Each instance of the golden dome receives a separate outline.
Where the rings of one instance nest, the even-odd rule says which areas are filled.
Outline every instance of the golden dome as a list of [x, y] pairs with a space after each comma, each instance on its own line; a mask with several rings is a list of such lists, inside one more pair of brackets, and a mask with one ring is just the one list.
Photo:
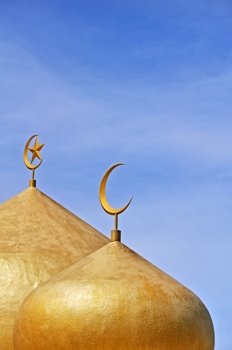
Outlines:
[[214, 350], [214, 331], [210, 315], [203, 303], [195, 294], [171, 277], [119, 242], [115, 241], [108, 244], [62, 272], [34, 290], [23, 302], [15, 321], [14, 330], [14, 350], [72, 350], [76, 349], [95, 350]]
[[12, 338], [12, 332], [15, 316], [23, 299], [30, 292], [39, 285], [66, 268], [108, 243], [110, 241], [106, 237], [43, 193], [34, 187], [30, 187], [11, 199], [0, 205], [0, 238], [1, 242], [0, 253], [0, 348], [4, 350], [9, 350], [13, 349]]

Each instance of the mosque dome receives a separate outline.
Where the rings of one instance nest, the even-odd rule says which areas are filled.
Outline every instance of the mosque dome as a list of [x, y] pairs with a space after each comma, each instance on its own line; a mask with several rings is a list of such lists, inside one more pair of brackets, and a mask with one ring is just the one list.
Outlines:
[[212, 321], [208, 311], [199, 298], [191, 291], [120, 242], [114, 241], [104, 246], [60, 273], [42, 285], [32, 291], [23, 302], [16, 318], [13, 335], [14, 350], [72, 350], [77, 349], [100, 350], [210, 350], [214, 350], [214, 333]]
[[0, 238], [1, 242], [0, 249], [0, 348], [4, 350], [9, 350], [13, 349], [12, 338], [12, 332], [14, 320], [20, 305], [25, 296], [39, 285], [60, 272], [103, 246], [109, 242], [107, 238], [88, 224], [43, 193], [34, 187], [29, 187], [18, 195], [0, 205]]

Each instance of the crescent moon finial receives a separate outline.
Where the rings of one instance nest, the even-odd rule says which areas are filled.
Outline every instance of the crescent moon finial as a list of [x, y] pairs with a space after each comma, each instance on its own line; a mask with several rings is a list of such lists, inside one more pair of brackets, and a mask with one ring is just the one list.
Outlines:
[[100, 202], [102, 206], [102, 207], [108, 214], [116, 216], [115, 217], [114, 226], [114, 230], [111, 231], [111, 240], [115, 240], [120, 241], [121, 232], [118, 228], [118, 215], [120, 214], [127, 209], [131, 202], [133, 198], [133, 196], [130, 200], [124, 207], [117, 209], [113, 208], [108, 202], [106, 198], [106, 186], [108, 178], [111, 172], [117, 167], [121, 165], [124, 165], [124, 163], [116, 163], [107, 170], [103, 177], [100, 185], [99, 194]]
[[[32, 178], [33, 179], [29, 180], [29, 186], [32, 187], [36, 187], [36, 180], [34, 179], [34, 175], [35, 169], [37, 169], [41, 164], [43, 160], [41, 157], [40, 152], [43, 147], [46, 144], [39, 144], [38, 137], [38, 135], [36, 134], [32, 136], [31, 136], [27, 142], [24, 149], [24, 162], [27, 168], [31, 170], [32, 170]], [[32, 163], [35, 159], [36, 158], [37, 158], [41, 161], [38, 164], [34, 165]], [[34, 142], [34, 147], [29, 147], [31, 142], [36, 136], [35, 144]], [[32, 155], [31, 162], [28, 159], [28, 151], [32, 152]]]

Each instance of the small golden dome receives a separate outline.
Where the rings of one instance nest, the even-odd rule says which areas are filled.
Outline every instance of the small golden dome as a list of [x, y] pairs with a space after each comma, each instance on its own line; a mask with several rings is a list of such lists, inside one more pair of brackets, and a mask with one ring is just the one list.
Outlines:
[[106, 237], [76, 216], [70, 212], [36, 188], [31, 187], [11, 199], [0, 205], [0, 238], [1, 242], [0, 253], [0, 348], [4, 350], [9, 350], [13, 349], [12, 338], [12, 332], [15, 316], [23, 299], [30, 292], [39, 285], [66, 268], [108, 243], [109, 241]]
[[35, 289], [24, 301], [16, 318], [14, 329], [14, 350], [72, 350], [76, 349], [103, 350], [214, 350], [214, 332], [211, 318], [205, 306], [195, 294], [171, 277], [119, 242], [112, 242], [60, 273], [44, 284]]

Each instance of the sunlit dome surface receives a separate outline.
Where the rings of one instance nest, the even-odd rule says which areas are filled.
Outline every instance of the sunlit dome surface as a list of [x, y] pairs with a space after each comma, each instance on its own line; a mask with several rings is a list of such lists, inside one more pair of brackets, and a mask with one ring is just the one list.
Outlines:
[[214, 350], [214, 332], [211, 318], [205, 306], [195, 294], [120, 242], [111, 242], [59, 274], [43, 285], [35, 289], [24, 301], [17, 316], [14, 329], [14, 350], [41, 350], [45, 349], [54, 350], [67, 349], [110, 350], [114, 349], [121, 350]]
[[110, 241], [107, 238], [88, 224], [43, 193], [36, 188], [30, 187], [11, 199], [0, 205], [0, 281], [0, 347], [4, 350], [10, 350], [13, 348], [12, 341], [12, 329], [15, 316], [22, 301], [31, 290], [74, 263], [85, 257]]

